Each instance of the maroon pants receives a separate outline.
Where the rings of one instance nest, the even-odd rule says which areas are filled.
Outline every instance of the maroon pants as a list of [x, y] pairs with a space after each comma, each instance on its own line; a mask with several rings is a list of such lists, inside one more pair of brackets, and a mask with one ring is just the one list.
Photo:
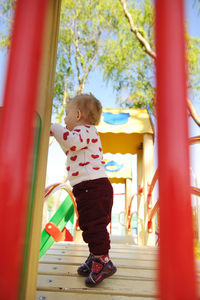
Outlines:
[[102, 178], [98, 179], [92, 180], [82, 182], [74, 186], [73, 193], [76, 199], [78, 214], [79, 212], [79, 225], [82, 231], [83, 240], [88, 244], [90, 253], [92, 253], [95, 255], [100, 255], [107, 254], [110, 248], [110, 239], [109, 234], [107, 230], [107, 226], [111, 220], [111, 213], [113, 202], [113, 190], [112, 186], [107, 178]]

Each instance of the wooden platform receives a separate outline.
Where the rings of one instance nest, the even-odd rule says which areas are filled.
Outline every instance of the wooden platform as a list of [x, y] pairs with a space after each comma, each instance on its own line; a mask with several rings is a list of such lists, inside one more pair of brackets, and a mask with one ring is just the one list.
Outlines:
[[[85, 278], [77, 275], [76, 268], [84, 262], [88, 255], [88, 250], [86, 245], [80, 242], [66, 243], [55, 243], [52, 247], [41, 260], [39, 264], [38, 277], [38, 284], [36, 296], [36, 300], [64, 300], [68, 299], [79, 300], [128, 300], [133, 299], [138, 300], [151, 299], [156, 299], [158, 294], [157, 289], [157, 259], [158, 249], [150, 247], [139, 247], [135, 245], [130, 245], [130, 239], [126, 237], [124, 238], [112, 238], [112, 248], [110, 252], [111, 259], [117, 267], [117, 273], [106, 279], [96, 287], [92, 288], [86, 287], [84, 282]], [[197, 267], [198, 294], [200, 295], [200, 261], [196, 259]]]
[[140, 247], [133, 245], [113, 243], [110, 253], [112, 260], [118, 269], [116, 274], [106, 279], [95, 288], [90, 288], [86, 287], [84, 282], [85, 278], [77, 275], [77, 267], [84, 262], [88, 255], [88, 250], [86, 245], [81, 243], [56, 243], [40, 261], [38, 275], [37, 300], [62, 300], [66, 299], [81, 300], [101, 300], [99, 299], [110, 300], [147, 299], [155, 299], [157, 294], [157, 282], [156, 278], [157, 274], [157, 249], [148, 247]]

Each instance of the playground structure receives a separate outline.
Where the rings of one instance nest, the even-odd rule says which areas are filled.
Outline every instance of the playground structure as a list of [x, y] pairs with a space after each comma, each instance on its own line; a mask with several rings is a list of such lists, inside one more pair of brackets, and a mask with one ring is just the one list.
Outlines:
[[[2, 232], [2, 239], [5, 245], [1, 249], [1, 293], [2, 299], [14, 300], [19, 299], [34, 299], [35, 295], [39, 252], [46, 166], [53, 90], [53, 81], [55, 69], [56, 50], [59, 20], [60, 2], [55, 0], [33, 1], [18, 0], [16, 10], [12, 42], [4, 100], [4, 104], [0, 126], [1, 139], [0, 150], [0, 196], [1, 228], [6, 228]], [[158, 144], [160, 220], [159, 290], [160, 299], [180, 299], [197, 299], [195, 266], [194, 261], [192, 212], [190, 198], [187, 115], [186, 110], [186, 86], [184, 44], [183, 7], [182, 0], [156, 1], [157, 81], [157, 105], [159, 146]], [[143, 149], [138, 149], [138, 181], [144, 184], [139, 184], [143, 189], [143, 202], [148, 194], [147, 182], [151, 181], [153, 174], [153, 163], [152, 156], [153, 142], [152, 133], [148, 132], [142, 135]], [[147, 244], [149, 233], [141, 237], [141, 244]], [[143, 212], [137, 211], [144, 217], [144, 206], [140, 202]], [[104, 144], [103, 133], [101, 137]], [[181, 214], [181, 218], [176, 217]]]
[[[153, 145], [154, 133], [150, 117], [146, 109], [104, 109], [100, 124], [97, 128], [102, 142], [104, 153], [110, 153], [114, 154], [119, 153], [123, 154], [128, 153], [133, 154], [137, 154], [137, 181], [138, 191], [142, 188], [144, 192], [138, 193], [137, 202], [137, 241], [138, 245], [155, 245], [155, 238], [154, 234], [148, 235], [146, 230], [144, 230], [147, 218], [147, 207], [145, 203], [147, 194], [148, 181], [150, 183], [153, 173]], [[128, 208], [132, 197], [131, 190], [131, 179], [121, 177], [121, 182], [125, 183], [125, 192], [126, 196], [125, 207], [125, 212], [128, 213]], [[119, 182], [119, 179], [112, 179], [113, 176], [108, 173], [108, 177], [111, 177], [111, 182]]]

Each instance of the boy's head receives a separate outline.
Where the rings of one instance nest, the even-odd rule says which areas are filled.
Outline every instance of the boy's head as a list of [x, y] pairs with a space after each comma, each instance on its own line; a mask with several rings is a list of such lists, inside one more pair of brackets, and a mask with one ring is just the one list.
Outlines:
[[66, 113], [65, 122], [67, 129], [72, 130], [75, 126], [87, 124], [94, 125], [98, 125], [99, 123], [102, 112], [102, 107], [101, 102], [97, 99], [91, 94], [80, 94], [71, 99], [70, 100], [67, 104], [66, 109]]

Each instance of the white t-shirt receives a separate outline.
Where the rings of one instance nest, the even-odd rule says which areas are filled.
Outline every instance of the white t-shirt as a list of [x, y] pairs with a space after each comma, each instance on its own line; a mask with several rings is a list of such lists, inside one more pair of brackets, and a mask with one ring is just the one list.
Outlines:
[[101, 142], [97, 131], [94, 125], [85, 125], [77, 126], [71, 131], [70, 131], [58, 124], [51, 124], [51, 130], [54, 136], [67, 156], [67, 163], [68, 179], [72, 187], [73, 186], [84, 181], [107, 177], [104, 167], [103, 155]]

